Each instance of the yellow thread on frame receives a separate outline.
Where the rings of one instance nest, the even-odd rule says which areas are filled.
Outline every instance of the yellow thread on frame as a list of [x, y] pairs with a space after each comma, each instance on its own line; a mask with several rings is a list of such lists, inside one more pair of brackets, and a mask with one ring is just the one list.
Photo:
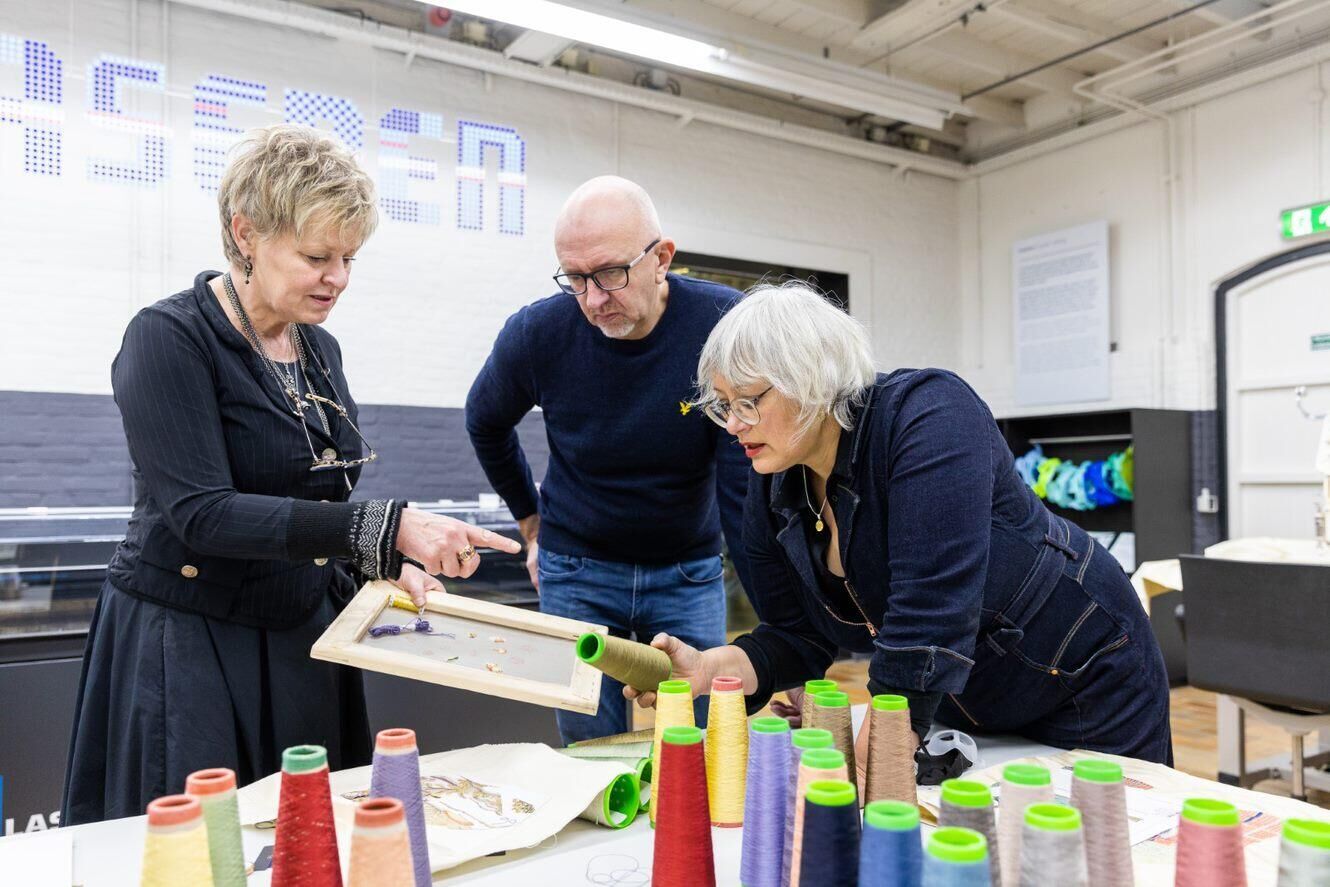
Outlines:
[[389, 606], [396, 608], [410, 611], [419, 614], [424, 614], [424, 608], [416, 605], [408, 595], [397, 594], [393, 594], [389, 596], [388, 602]]

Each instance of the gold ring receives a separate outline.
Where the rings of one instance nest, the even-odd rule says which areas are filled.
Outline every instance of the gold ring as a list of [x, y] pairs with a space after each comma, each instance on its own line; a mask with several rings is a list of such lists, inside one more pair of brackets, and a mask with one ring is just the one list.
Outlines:
[[460, 565], [464, 565], [469, 560], [476, 554], [476, 549], [471, 545], [469, 544], [458, 552], [456, 556]]

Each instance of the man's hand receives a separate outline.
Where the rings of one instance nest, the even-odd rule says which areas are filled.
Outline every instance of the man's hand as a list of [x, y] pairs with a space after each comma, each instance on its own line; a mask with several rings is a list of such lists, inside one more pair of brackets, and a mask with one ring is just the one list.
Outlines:
[[538, 544], [533, 541], [528, 543], [526, 559], [526, 565], [531, 583], [535, 589], [539, 592], [540, 584], [538, 562]]
[[527, 545], [526, 565], [532, 586], [539, 592], [538, 545], [539, 526], [540, 520], [538, 515], [531, 515], [518, 521], [519, 531]]

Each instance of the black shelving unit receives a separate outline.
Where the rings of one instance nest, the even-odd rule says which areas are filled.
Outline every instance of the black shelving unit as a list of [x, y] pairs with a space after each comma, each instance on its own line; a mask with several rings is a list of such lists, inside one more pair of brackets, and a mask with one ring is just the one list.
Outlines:
[[[1074, 511], [1046, 503], [1050, 510], [1091, 532], [1133, 532], [1137, 562], [1174, 558], [1194, 549], [1191, 447], [1192, 412], [1179, 410], [1130, 409], [1017, 417], [998, 420], [1006, 441], [1018, 458], [1039, 442], [1047, 456], [1080, 461], [1103, 458], [1134, 444], [1134, 501], [1088, 511]], [[1151, 600], [1151, 626], [1162, 650], [1171, 684], [1185, 683], [1186, 663], [1184, 642], [1174, 612], [1180, 593], [1169, 593]]]
[[1133, 409], [1020, 417], [998, 420], [1007, 443], [1018, 458], [1039, 442], [1047, 456], [1079, 461], [1103, 458], [1134, 444], [1134, 501], [1088, 511], [1075, 511], [1048, 504], [1049, 509], [1089, 531], [1134, 532], [1137, 562], [1170, 558], [1191, 552], [1193, 541], [1191, 487], [1191, 412], [1178, 410]]

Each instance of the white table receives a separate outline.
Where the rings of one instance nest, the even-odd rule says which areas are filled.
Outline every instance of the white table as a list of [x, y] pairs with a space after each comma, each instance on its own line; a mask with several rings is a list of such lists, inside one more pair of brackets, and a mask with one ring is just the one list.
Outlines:
[[[589, 884], [588, 874], [613, 869], [619, 877], [605, 882], [629, 886], [649, 883], [654, 835], [644, 814], [631, 827], [615, 831], [576, 819], [551, 840], [539, 846], [473, 862], [436, 874], [436, 883], [488, 886], [543, 884]], [[57, 830], [50, 838], [73, 838], [73, 883], [89, 887], [138, 887], [147, 818], [140, 816]], [[979, 738], [980, 760], [975, 767], [989, 767], [1008, 760], [1055, 751], [1046, 746], [1015, 738]], [[743, 829], [712, 829], [718, 884], [737, 884]], [[251, 861], [273, 840], [274, 832], [247, 828], [242, 831], [246, 859]], [[0, 862], [0, 884], [42, 885], [43, 869], [5, 870]], [[271, 881], [267, 872], [255, 874], [248, 879], [250, 887], [266, 887]], [[5, 842], [19, 840], [43, 840], [41, 835], [0, 839], [0, 861], [4, 860]], [[858, 707], [856, 721], [861, 720], [863, 706]]]

